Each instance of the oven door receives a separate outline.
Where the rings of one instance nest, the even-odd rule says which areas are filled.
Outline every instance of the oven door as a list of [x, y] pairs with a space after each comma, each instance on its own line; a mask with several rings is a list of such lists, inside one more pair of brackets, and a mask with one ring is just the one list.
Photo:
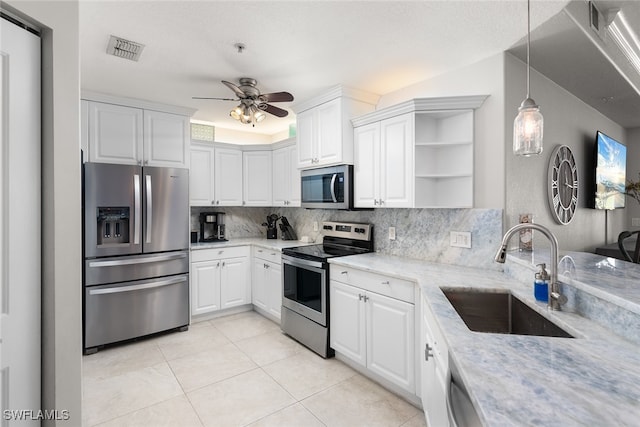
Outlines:
[[318, 261], [314, 261], [298, 258], [282, 254], [283, 274], [283, 306], [288, 308], [323, 326], [327, 326], [327, 294], [328, 264]]

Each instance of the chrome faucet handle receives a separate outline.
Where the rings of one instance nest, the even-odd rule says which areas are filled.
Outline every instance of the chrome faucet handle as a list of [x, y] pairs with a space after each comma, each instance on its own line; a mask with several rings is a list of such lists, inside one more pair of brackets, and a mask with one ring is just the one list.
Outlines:
[[557, 306], [561, 306], [567, 303], [568, 302], [568, 298], [564, 295], [558, 292], [551, 292], [549, 295], [549, 299], [554, 302]]

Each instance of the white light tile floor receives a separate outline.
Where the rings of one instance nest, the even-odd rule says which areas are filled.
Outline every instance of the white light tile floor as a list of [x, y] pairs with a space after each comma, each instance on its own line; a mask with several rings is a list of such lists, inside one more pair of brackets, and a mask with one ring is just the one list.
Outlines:
[[278, 325], [251, 311], [192, 324], [187, 332], [177, 332], [102, 350], [95, 354], [83, 357], [83, 423], [84, 427], [159, 426], [201, 427], [216, 426], [268, 426], [287, 427], [342, 426], [425, 427], [426, 423], [422, 411], [364, 377], [336, 359], [323, 359], [283, 334]]

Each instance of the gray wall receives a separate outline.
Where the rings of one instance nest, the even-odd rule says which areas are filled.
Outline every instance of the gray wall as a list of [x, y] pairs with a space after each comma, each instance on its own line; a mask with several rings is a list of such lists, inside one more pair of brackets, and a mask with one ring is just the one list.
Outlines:
[[[624, 209], [607, 212], [588, 208], [594, 190], [590, 184], [593, 177], [593, 147], [596, 131], [601, 130], [624, 144], [626, 140], [625, 130], [550, 80], [533, 70], [531, 74], [531, 96], [540, 105], [544, 120], [544, 152], [538, 157], [525, 158], [512, 155], [512, 126], [518, 107], [526, 95], [526, 64], [509, 54], [505, 54], [506, 77], [505, 82], [505, 120], [504, 129], [506, 148], [506, 189], [505, 228], [517, 224], [520, 213], [533, 213], [534, 222], [548, 226], [558, 237], [560, 249], [591, 252], [606, 242], [616, 241], [619, 232], [625, 228], [626, 214]], [[567, 145], [572, 149], [579, 168], [580, 191], [578, 209], [574, 218], [568, 225], [560, 225], [555, 222], [548, 207], [547, 182], [547, 170], [551, 152], [559, 144]], [[546, 247], [547, 243], [540, 236], [534, 240], [534, 248], [539, 245]], [[605, 220], [609, 225], [605, 231]]]

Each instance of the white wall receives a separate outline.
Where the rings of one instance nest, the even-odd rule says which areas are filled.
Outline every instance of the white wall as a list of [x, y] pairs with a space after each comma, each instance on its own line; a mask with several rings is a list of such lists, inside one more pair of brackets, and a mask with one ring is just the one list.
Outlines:
[[468, 66], [382, 96], [376, 108], [381, 109], [410, 99], [424, 97], [437, 97], [471, 95], [490, 95], [481, 107], [476, 111], [475, 120], [474, 174], [474, 206], [478, 208], [504, 208], [505, 200], [504, 149], [504, 78], [504, 56], [499, 54]]
[[[637, 182], [640, 178], [640, 127], [626, 130], [627, 152], [627, 178]], [[635, 230], [640, 229], [638, 226], [634, 227], [632, 225], [632, 218], [640, 218], [640, 204], [630, 197], [627, 197], [625, 210], [627, 214], [625, 228], [627, 230]]]
[[[593, 196], [590, 183], [593, 178], [593, 148], [596, 131], [600, 130], [625, 144], [625, 130], [619, 125], [604, 116], [547, 78], [532, 69], [531, 78], [531, 96], [540, 106], [544, 119], [544, 151], [540, 156], [528, 158], [512, 156], [512, 125], [519, 106], [526, 95], [526, 64], [509, 54], [505, 54], [506, 76], [504, 135], [505, 139], [507, 187], [505, 228], [517, 224], [519, 213], [532, 213], [536, 223], [548, 226], [558, 237], [561, 250], [591, 251], [605, 243], [605, 212], [589, 208], [589, 201]], [[548, 205], [547, 184], [547, 170], [551, 152], [559, 144], [567, 145], [572, 149], [578, 165], [580, 186], [578, 209], [574, 218], [568, 225], [559, 225], [553, 219]], [[608, 211], [608, 222], [607, 239], [609, 243], [616, 241], [618, 233], [625, 228], [625, 210]], [[548, 247], [542, 238], [534, 240], [534, 246]]]
[[[42, 228], [43, 232], [42, 253], [42, 292], [43, 374], [42, 394], [43, 409], [68, 410], [71, 418], [67, 421], [58, 421], [58, 425], [81, 425], [81, 367], [82, 341], [81, 292], [81, 199], [79, 102], [80, 98], [78, 1], [20, 1], [12, 0], [4, 3], [20, 14], [39, 24], [43, 29], [42, 41], [43, 61], [43, 108], [42, 169], [43, 175]], [[44, 425], [54, 425], [45, 421]]]

